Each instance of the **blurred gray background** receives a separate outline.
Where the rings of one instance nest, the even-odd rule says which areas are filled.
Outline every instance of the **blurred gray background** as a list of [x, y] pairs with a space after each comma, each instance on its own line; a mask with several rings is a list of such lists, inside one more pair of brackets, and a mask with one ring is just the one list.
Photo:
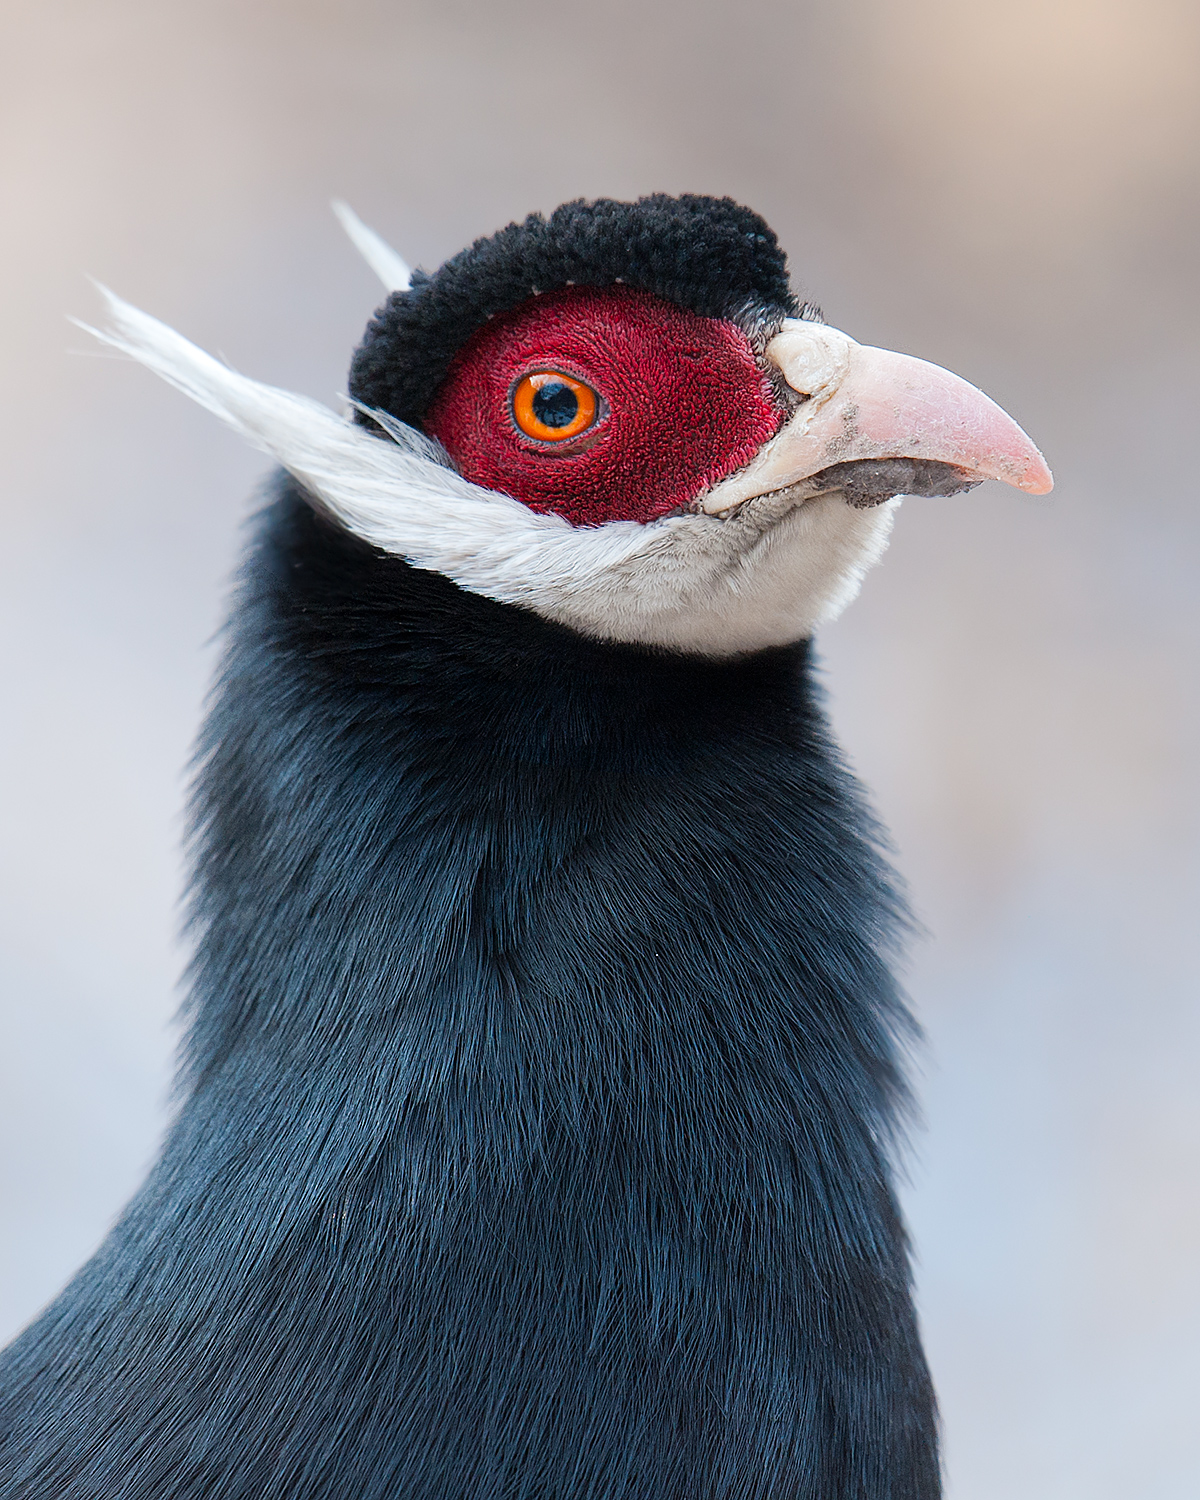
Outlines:
[[914, 947], [907, 980], [928, 1038], [920, 1068], [925, 1114], [907, 1189], [924, 1326], [943, 1405], [950, 1490], [956, 1500], [1192, 1500], [1200, 1490], [1200, 1223], [1198, 725], [1200, 11], [1191, 0], [751, 0], [747, 3], [303, 0], [6, 4], [0, 12], [0, 450], [5, 543], [0, 551], [0, 972], [3, 1258], [0, 1333], [15, 1331], [89, 1254], [151, 1160], [165, 1117], [178, 980], [181, 810], [189, 758], [243, 519], [265, 466], [214, 421], [138, 368], [97, 356], [63, 314], [99, 315], [88, 272], [252, 375], [332, 401], [379, 290], [329, 214], [328, 198], [342, 194], [410, 260], [432, 267], [477, 235], [570, 197], [686, 190], [733, 195], [764, 212], [790, 251], [795, 279], [849, 333], [943, 363], [985, 388], [1029, 429], [1057, 472], [1049, 501], [987, 486], [964, 498], [906, 502], [887, 562], [821, 643], [837, 727], [889, 824], [929, 937]]

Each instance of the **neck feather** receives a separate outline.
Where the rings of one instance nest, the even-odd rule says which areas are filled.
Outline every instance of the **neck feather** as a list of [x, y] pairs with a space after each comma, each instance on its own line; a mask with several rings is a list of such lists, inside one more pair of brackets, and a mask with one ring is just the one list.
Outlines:
[[563, 1146], [676, 1182], [696, 1213], [728, 1215], [745, 1188], [715, 1168], [730, 1151], [767, 1193], [793, 1176], [782, 1164], [799, 1152], [815, 1179], [880, 1183], [880, 1148], [902, 1094], [895, 1049], [906, 1020], [884, 960], [901, 916], [857, 792], [831, 749], [803, 644], [728, 663], [600, 644], [375, 552], [317, 517], [290, 488], [267, 515], [243, 583], [222, 684], [206, 734], [197, 801], [198, 951], [186, 1087], [207, 1095], [207, 1110], [246, 1109], [251, 1078], [260, 1128], [278, 1131], [285, 1100], [292, 1129], [329, 1143], [329, 1173], [402, 1141], [406, 1173], [442, 1193], [464, 1172], [512, 1181]]

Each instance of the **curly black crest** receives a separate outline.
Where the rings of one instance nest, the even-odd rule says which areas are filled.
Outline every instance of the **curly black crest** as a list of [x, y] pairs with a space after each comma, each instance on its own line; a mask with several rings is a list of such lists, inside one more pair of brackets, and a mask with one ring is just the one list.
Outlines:
[[752, 309], [778, 317], [793, 316], [800, 310], [788, 280], [786, 258], [773, 232], [759, 215], [727, 198], [654, 194], [631, 203], [606, 199], [566, 203], [546, 218], [536, 213], [463, 250], [431, 275], [417, 271], [409, 290], [393, 293], [372, 320], [350, 366], [350, 393], [357, 402], [384, 409], [409, 424], [418, 425], [456, 353], [488, 318], [519, 305], [532, 295], [572, 285], [601, 286], [622, 282], [709, 317], [730, 317]]

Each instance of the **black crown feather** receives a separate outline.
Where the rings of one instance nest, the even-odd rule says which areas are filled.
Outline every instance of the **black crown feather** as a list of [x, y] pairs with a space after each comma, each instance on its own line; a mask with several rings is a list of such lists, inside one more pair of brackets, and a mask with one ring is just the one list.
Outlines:
[[751, 311], [778, 318], [797, 315], [800, 307], [789, 285], [786, 258], [772, 230], [759, 215], [727, 198], [655, 195], [632, 202], [577, 200], [560, 206], [547, 219], [536, 213], [472, 244], [431, 275], [417, 271], [408, 290], [393, 293], [372, 320], [350, 366], [350, 395], [358, 402], [387, 411], [404, 422], [419, 426], [455, 355], [488, 318], [516, 307], [535, 294], [574, 285], [601, 286], [622, 282], [708, 317], [733, 317]]

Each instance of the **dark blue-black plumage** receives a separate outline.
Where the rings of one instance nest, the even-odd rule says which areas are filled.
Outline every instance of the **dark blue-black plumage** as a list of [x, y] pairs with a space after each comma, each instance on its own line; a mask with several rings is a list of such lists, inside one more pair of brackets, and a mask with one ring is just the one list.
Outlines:
[[[594, 641], [382, 554], [322, 518], [292, 482], [282, 480], [250, 550], [202, 749], [195, 804], [195, 955], [178, 1113], [159, 1164], [96, 1257], [0, 1360], [0, 1495], [14, 1500], [758, 1500], [933, 1500], [938, 1491], [934, 1404], [915, 1326], [889, 1159], [905, 1095], [898, 1063], [910, 1025], [887, 965], [905, 918], [858, 791], [836, 757], [818, 704], [807, 643], [722, 662]], [[414, 423], [474, 328], [540, 289], [621, 281], [704, 315], [747, 319], [759, 333], [796, 310], [781, 250], [761, 218], [727, 200], [652, 197], [635, 204], [575, 203], [480, 242], [384, 304], [354, 361], [351, 393]]]
[[4, 1356], [0, 1494], [25, 1500], [251, 1500], [792, 1500], [928, 1500], [938, 1492], [934, 1402], [918, 1341], [888, 1159], [903, 1091], [897, 1060], [909, 1025], [886, 962], [904, 917], [859, 794], [831, 745], [804, 644], [722, 662], [597, 643], [378, 553], [319, 518], [288, 483], [264, 515], [240, 588], [222, 677], [202, 743], [195, 832], [197, 951], [180, 1109], [159, 1164], [95, 1259]]

